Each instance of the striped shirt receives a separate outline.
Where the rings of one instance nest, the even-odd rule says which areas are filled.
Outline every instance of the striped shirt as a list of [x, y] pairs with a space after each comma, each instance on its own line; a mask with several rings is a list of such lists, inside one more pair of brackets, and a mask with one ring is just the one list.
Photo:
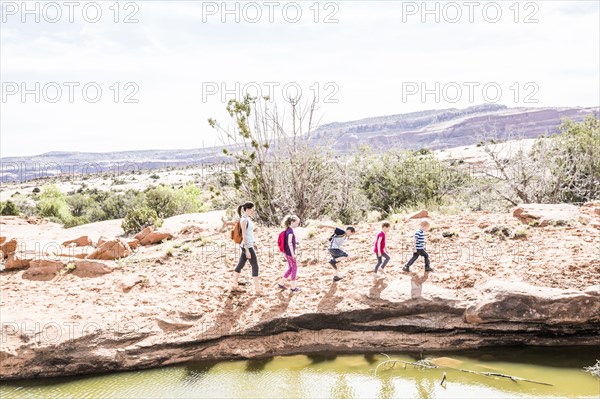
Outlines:
[[419, 229], [415, 234], [416, 245], [416, 249], [418, 250], [421, 249], [425, 249], [425, 234], [423, 230], [421, 229]]

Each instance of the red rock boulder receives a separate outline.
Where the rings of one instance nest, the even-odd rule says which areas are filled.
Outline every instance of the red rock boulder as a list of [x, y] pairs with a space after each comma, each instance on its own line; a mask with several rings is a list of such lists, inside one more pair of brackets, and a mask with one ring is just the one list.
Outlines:
[[138, 240], [140, 245], [147, 246], [145, 245], [150, 245], [159, 243], [166, 239], [173, 239], [173, 234], [166, 232], [154, 231], [152, 227], [147, 227], [139, 233], [134, 236], [134, 239]]
[[47, 260], [43, 259], [41, 260], [32, 260], [30, 263], [30, 267], [23, 273], [22, 278], [25, 279], [37, 281], [49, 281], [55, 278], [61, 269], [67, 265], [61, 261]]
[[74, 244], [79, 247], [92, 245], [92, 240], [86, 235], [85, 235], [76, 239], [63, 242], [61, 246], [68, 246]]
[[407, 216], [407, 219], [413, 219], [424, 218], [428, 218], [429, 216], [429, 214], [427, 210], [420, 210], [422, 211], [415, 212]]
[[112, 272], [115, 269], [105, 263], [98, 261], [84, 259], [86, 260], [75, 260], [73, 263], [75, 264], [75, 268], [72, 272], [72, 274], [78, 277], [85, 278], [92, 278], [101, 276]]
[[95, 249], [95, 251], [90, 254], [86, 257], [87, 259], [114, 260], [126, 257], [130, 255], [131, 250], [129, 246], [126, 241], [121, 238], [117, 238], [112, 240], [104, 242], [104, 243]]
[[30, 266], [30, 262], [34, 259], [33, 255], [28, 256], [19, 252], [13, 252], [9, 254], [5, 264], [5, 270], [15, 270], [29, 268]]
[[517, 218], [523, 223], [528, 224], [535, 221], [541, 227], [542, 227], [552, 224], [566, 224], [570, 222], [576, 222], [580, 213], [576, 206], [569, 204], [523, 204], [514, 209], [513, 216]]
[[17, 241], [16, 239], [12, 239], [9, 241], [7, 241], [3, 243], [0, 247], [0, 251], [2, 252], [2, 255], [1, 255], [3, 259], [8, 257], [9, 254], [16, 251], [17, 247]]

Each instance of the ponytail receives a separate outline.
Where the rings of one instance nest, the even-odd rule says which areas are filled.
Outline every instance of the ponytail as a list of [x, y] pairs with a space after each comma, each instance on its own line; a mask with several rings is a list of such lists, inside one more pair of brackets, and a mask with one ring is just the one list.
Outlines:
[[238, 206], [237, 211], [237, 212], [240, 218], [242, 215], [242, 208], [245, 212], [247, 209], [251, 209], [254, 208], [254, 204], [253, 203], [248, 201], [248, 202]]
[[293, 222], [299, 220], [299, 217], [295, 215], [286, 215], [283, 220], [282, 223], [283, 227], [290, 227]]

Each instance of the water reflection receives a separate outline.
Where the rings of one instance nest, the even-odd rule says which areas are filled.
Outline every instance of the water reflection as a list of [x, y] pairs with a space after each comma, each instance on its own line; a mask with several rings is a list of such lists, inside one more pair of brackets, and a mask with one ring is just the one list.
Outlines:
[[253, 359], [246, 361], [246, 365], [245, 370], [248, 372], [259, 372], [264, 370], [266, 365], [267, 364], [273, 360], [273, 356], [269, 358]]
[[[327, 353], [258, 359], [248, 361], [192, 362], [184, 365], [141, 371], [117, 373], [95, 376], [10, 382], [0, 385], [0, 396], [15, 399], [39, 397], [68, 398], [203, 398], [226, 397], [243, 398], [247, 397], [276, 398], [405, 398], [497, 398], [512, 397], [516, 398], [577, 397], [597, 398], [600, 388], [598, 379], [582, 371], [582, 367], [593, 364], [600, 355], [600, 347], [543, 349], [521, 348], [496, 348], [468, 353], [423, 353], [424, 358], [443, 358], [445, 367], [436, 369], [418, 369], [411, 365], [382, 369], [375, 375], [375, 367], [386, 358], [378, 354], [352, 355], [339, 355]], [[459, 368], [476, 371], [492, 371], [554, 384], [546, 386], [460, 372]], [[391, 358], [412, 361], [421, 359], [421, 354], [410, 355], [402, 354], [390, 354]], [[444, 372], [448, 378], [445, 387], [439, 386]]]

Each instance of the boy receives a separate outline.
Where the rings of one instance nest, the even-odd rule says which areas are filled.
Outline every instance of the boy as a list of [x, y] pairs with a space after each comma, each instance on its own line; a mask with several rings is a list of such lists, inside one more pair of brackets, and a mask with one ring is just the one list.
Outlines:
[[330, 239], [329, 252], [332, 257], [329, 262], [334, 269], [334, 274], [333, 281], [335, 282], [340, 281], [343, 277], [338, 276], [338, 269], [337, 265], [342, 259], [340, 258], [346, 258], [346, 262], [349, 258], [349, 255], [341, 249], [346, 240], [355, 233], [355, 228], [352, 226], [348, 226], [345, 230], [341, 228], [329, 225], [319, 225], [319, 228], [329, 228], [334, 229], [334, 233]]
[[425, 231], [429, 230], [430, 225], [428, 221], [424, 220], [420, 224], [420, 228], [415, 234], [416, 248], [416, 252], [414, 252], [412, 258], [408, 262], [403, 268], [403, 271], [408, 272], [410, 271], [410, 266], [416, 261], [419, 256], [423, 256], [425, 263], [425, 272], [430, 272], [434, 270], [430, 266], [429, 257], [425, 249]]
[[376, 278], [379, 269], [381, 275], [385, 274], [384, 269], [390, 259], [389, 255], [385, 251], [386, 239], [386, 235], [389, 231], [390, 227], [390, 222], [382, 222], [382, 231], [377, 235], [375, 243], [375, 247], [374, 251], [377, 257], [377, 264], [375, 267], [374, 274]]

